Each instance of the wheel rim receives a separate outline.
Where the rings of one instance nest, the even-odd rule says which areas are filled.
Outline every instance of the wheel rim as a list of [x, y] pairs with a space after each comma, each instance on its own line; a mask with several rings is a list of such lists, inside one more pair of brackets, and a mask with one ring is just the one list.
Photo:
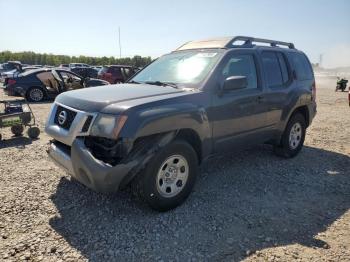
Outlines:
[[295, 149], [298, 147], [301, 142], [302, 136], [302, 128], [301, 124], [297, 122], [292, 126], [289, 137], [289, 142], [290, 148], [294, 150]]
[[187, 160], [183, 156], [179, 155], [174, 155], [167, 158], [161, 165], [157, 175], [157, 182], [156, 180], [157, 189], [160, 195], [167, 198], [176, 196], [182, 191], [185, 186], [188, 179], [189, 171], [189, 166]]
[[31, 90], [30, 93], [30, 98], [34, 101], [40, 101], [42, 100], [44, 95], [42, 91], [43, 90], [37, 89], [39, 88], [35, 88]]

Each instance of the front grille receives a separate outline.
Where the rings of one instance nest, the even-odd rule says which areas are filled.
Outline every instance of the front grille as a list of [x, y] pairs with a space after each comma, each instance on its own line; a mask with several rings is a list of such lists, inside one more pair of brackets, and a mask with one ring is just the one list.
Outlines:
[[82, 128], [82, 132], [84, 132], [84, 133], [88, 131], [92, 121], [93, 117], [94, 116], [89, 115], [86, 121], [85, 122], [83, 127]]
[[[61, 106], [58, 106], [56, 112], [54, 120], [54, 123], [63, 128], [67, 130], [70, 128], [73, 121], [77, 114], [77, 112], [70, 110]], [[64, 112], [66, 113], [63, 113]]]

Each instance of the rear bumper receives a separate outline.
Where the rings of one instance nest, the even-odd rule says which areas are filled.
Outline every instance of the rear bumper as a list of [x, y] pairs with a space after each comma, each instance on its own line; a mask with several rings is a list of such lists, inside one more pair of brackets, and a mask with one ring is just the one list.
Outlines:
[[65, 145], [60, 143], [51, 142], [49, 146], [48, 153], [50, 157], [56, 165], [63, 169], [73, 177], [86, 186], [98, 192], [105, 193], [109, 193], [116, 192], [123, 180], [133, 168], [137, 165], [137, 161], [131, 161], [125, 164], [119, 164], [115, 166], [112, 166], [97, 159], [93, 156], [85, 145], [82, 138], [76, 138], [71, 147]]
[[23, 89], [19, 87], [7, 86], [6, 85], [4, 89], [3, 89], [5, 94], [9, 96], [23, 96], [25, 95], [21, 93], [23, 93]]

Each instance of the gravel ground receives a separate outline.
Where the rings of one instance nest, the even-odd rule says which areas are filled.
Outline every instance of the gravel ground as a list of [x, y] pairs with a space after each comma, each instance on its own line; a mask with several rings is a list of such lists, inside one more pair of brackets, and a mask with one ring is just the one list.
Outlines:
[[[3, 130], [3, 135], [7, 140], [0, 142], [0, 260], [11, 261], [24, 260], [41, 261], [130, 261], [134, 260], [157, 261], [289, 261], [293, 260], [314, 261], [350, 261], [350, 113], [346, 93], [335, 93], [333, 87], [319, 82], [317, 91], [318, 99], [318, 114], [308, 132], [303, 150], [296, 158], [287, 160], [276, 157], [269, 146], [264, 145], [212, 159], [203, 165], [194, 192], [181, 207], [166, 213], [156, 213], [133, 198], [127, 190], [111, 196], [98, 194], [73, 181], [49, 160], [45, 151], [49, 137], [42, 133], [39, 140], [31, 141], [26, 137], [12, 138], [8, 130]], [[51, 103], [32, 105], [42, 130]], [[0, 99], [5, 96], [0, 92]]]

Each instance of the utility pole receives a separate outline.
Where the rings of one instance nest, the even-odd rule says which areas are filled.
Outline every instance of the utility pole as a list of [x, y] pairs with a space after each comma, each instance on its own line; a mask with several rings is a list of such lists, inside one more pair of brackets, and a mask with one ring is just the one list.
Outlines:
[[321, 68], [322, 67], [323, 59], [323, 54], [320, 54], [319, 61], [319, 67]]
[[121, 44], [120, 31], [120, 27], [118, 27], [119, 41], [119, 49], [120, 53], [119, 51], [120, 55], [120, 59], [121, 57]]

